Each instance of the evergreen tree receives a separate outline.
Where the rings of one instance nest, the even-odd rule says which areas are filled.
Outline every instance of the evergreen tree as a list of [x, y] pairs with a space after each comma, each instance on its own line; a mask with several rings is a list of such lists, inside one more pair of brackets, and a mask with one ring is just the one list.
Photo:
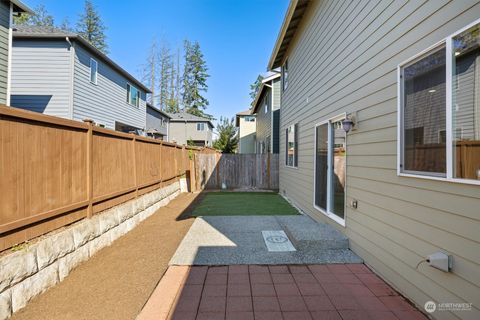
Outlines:
[[58, 27], [64, 31], [73, 32], [73, 29], [71, 25], [70, 21], [68, 17], [65, 17], [62, 22]]
[[167, 44], [163, 43], [159, 53], [159, 103], [162, 110], [167, 110], [167, 102], [169, 98], [169, 91], [171, 74], [172, 62], [172, 57], [170, 51], [170, 49]]
[[237, 149], [239, 140], [237, 132], [237, 127], [235, 126], [234, 117], [230, 120], [227, 118], [220, 117], [220, 122], [217, 126], [218, 134], [219, 134], [218, 139], [213, 142], [213, 147], [223, 153], [234, 153]]
[[142, 83], [149, 88], [151, 92], [148, 97], [149, 103], [154, 106], [157, 106], [155, 102], [156, 96], [155, 96], [157, 81], [157, 69], [158, 51], [157, 44], [156, 40], [153, 40], [148, 53], [147, 59], [142, 71]]
[[184, 46], [185, 63], [184, 66], [182, 100], [185, 111], [194, 115], [209, 118], [213, 117], [204, 112], [209, 104], [208, 100], [202, 96], [202, 92], [206, 92], [208, 88], [206, 81], [209, 76], [207, 72], [208, 69], [198, 42], [191, 43], [191, 42], [185, 39]]
[[252, 103], [252, 106], [259, 89], [263, 79], [264, 78], [260, 75], [258, 75], [257, 78], [254, 83], [250, 85], [250, 96], [252, 100], [251, 105]]
[[25, 13], [18, 16], [14, 16], [14, 24], [19, 25], [39, 26], [44, 27], [54, 27], [54, 19], [52, 15], [47, 12], [45, 5], [39, 4], [34, 10], [34, 14], [32, 15]]
[[98, 49], [104, 53], [108, 53], [108, 46], [106, 42], [106, 37], [105, 32], [106, 28], [102, 21], [100, 16], [93, 4], [91, 0], [86, 0], [85, 2], [84, 13], [80, 15], [79, 20], [76, 27], [77, 33], [94, 46]]

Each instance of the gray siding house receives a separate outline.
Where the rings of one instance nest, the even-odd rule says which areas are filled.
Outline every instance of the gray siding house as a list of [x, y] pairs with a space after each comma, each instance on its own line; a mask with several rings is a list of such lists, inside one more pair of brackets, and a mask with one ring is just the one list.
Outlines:
[[[437, 303], [465, 303], [466, 310], [438, 309], [429, 315], [436, 319], [480, 319], [480, 98], [480, 1], [330, 1], [293, 0], [290, 4], [269, 63], [270, 70], [282, 66], [282, 115], [280, 121], [280, 160], [280, 192], [313, 218], [332, 225], [349, 237], [350, 247], [379, 275], [422, 309], [428, 300]], [[447, 272], [431, 267], [425, 258], [436, 251], [451, 255], [452, 267]], [[351, 121], [355, 125], [348, 131]]]
[[19, 27], [13, 32], [11, 93], [11, 105], [16, 107], [51, 115], [81, 121], [85, 119], [91, 119], [98, 125], [124, 132], [135, 131], [139, 132], [146, 129], [146, 93], [151, 92], [131, 75], [102, 53], [76, 34], [53, 28], [37, 27]]
[[189, 141], [193, 141], [195, 146], [212, 146], [213, 125], [212, 122], [208, 119], [200, 117], [184, 112], [176, 113], [167, 114], [170, 116], [169, 129], [169, 142], [175, 142], [180, 145], [187, 145]]
[[0, 3], [0, 104], [10, 105], [9, 96], [10, 87], [9, 86], [11, 70], [11, 55], [12, 33], [12, 20], [14, 15], [25, 13], [32, 13], [32, 11], [24, 4], [20, 1], [16, 0], [9, 1], [5, 0], [1, 0]]
[[281, 86], [280, 72], [275, 70], [266, 74], [263, 79], [254, 101], [253, 104], [252, 114], [256, 114], [256, 153], [279, 153], [279, 126], [280, 122]]
[[148, 136], [158, 139], [168, 141], [168, 136], [170, 116], [167, 113], [160, 110], [147, 102], [146, 128], [146, 132]]

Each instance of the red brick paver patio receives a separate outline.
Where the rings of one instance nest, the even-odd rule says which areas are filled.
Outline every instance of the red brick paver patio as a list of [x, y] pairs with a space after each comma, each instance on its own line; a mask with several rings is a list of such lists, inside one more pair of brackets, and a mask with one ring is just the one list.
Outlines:
[[331, 265], [285, 266], [272, 266], [242, 265], [210, 267], [202, 266], [172, 266], [167, 272], [137, 319], [142, 320], [161, 320], [165, 319], [186, 320], [204, 319], [213, 320], [254, 320], [303, 319], [340, 320], [366, 319], [381, 320], [418, 320], [427, 318], [363, 264]]

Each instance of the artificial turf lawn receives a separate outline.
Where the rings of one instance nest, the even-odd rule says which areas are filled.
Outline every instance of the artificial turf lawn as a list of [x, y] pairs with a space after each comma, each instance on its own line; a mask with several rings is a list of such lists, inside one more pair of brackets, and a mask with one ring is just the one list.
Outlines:
[[202, 198], [192, 211], [191, 216], [218, 216], [241, 215], [245, 216], [252, 215], [295, 215], [299, 214], [297, 210], [291, 206], [288, 202], [277, 193], [263, 192], [207, 192]]

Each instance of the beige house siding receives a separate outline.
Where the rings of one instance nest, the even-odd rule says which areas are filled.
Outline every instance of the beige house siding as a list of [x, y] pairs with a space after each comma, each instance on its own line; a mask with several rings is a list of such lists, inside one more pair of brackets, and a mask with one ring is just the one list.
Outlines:
[[186, 145], [188, 140], [191, 139], [195, 141], [205, 141], [205, 145], [212, 146], [212, 128], [205, 121], [205, 131], [197, 131], [197, 122], [174, 122], [170, 119], [169, 128], [169, 142], [175, 142], [180, 145], [184, 144]]
[[256, 118], [254, 122], [249, 122], [245, 121], [245, 116], [239, 116], [239, 146], [237, 151], [244, 154], [255, 153], [255, 145], [256, 141], [255, 137], [256, 131]]
[[[473, 312], [434, 312], [435, 319], [480, 319], [480, 186], [397, 176], [397, 65], [417, 54], [480, 17], [480, 1], [392, 1], [330, 1], [312, 1], [287, 54], [289, 63], [289, 86], [282, 94], [282, 112], [280, 128], [280, 157], [285, 159], [285, 130], [290, 124], [299, 123], [298, 169], [286, 168], [283, 160], [280, 166], [280, 191], [311, 216], [334, 225], [350, 238], [351, 248], [398, 290], [422, 307], [426, 301], [473, 303]], [[347, 204], [353, 199], [358, 200], [358, 209], [347, 207], [345, 229], [313, 208], [314, 164], [314, 129], [316, 124], [331, 117], [357, 110], [358, 129], [347, 135]], [[416, 270], [416, 266], [426, 255], [442, 249], [454, 256], [453, 272], [445, 273], [422, 263]]]

